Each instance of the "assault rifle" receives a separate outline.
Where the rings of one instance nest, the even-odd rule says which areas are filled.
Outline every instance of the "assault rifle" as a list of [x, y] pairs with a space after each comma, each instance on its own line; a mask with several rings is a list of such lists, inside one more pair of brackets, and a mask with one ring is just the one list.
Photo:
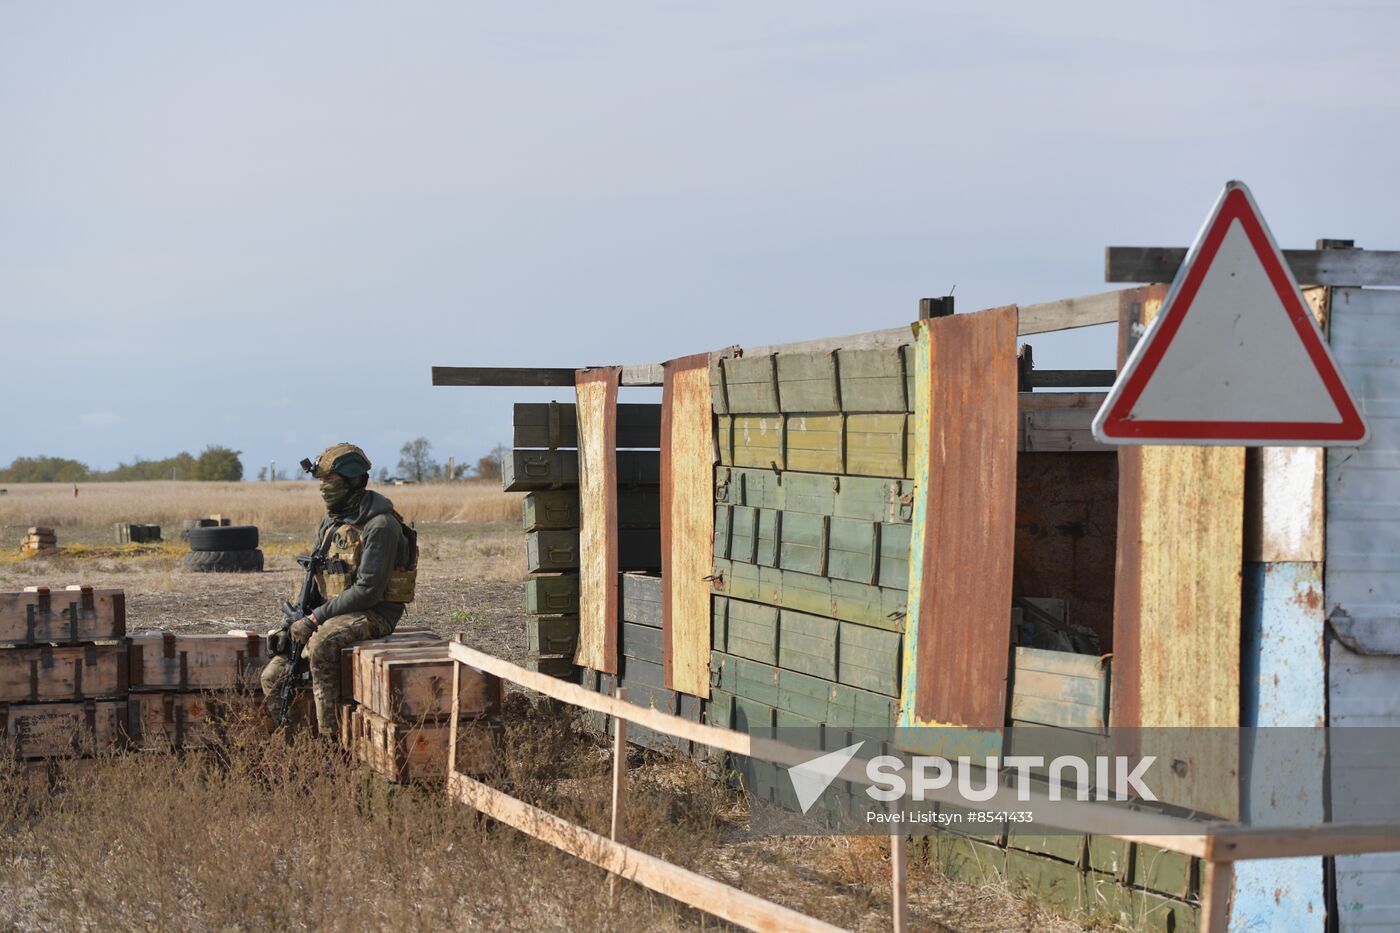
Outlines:
[[305, 673], [298, 674], [301, 658], [301, 646], [292, 640], [289, 631], [292, 623], [312, 612], [320, 602], [320, 595], [316, 585], [316, 577], [325, 568], [327, 551], [333, 535], [326, 533], [311, 555], [301, 555], [295, 558], [304, 571], [304, 577], [295, 604], [285, 600], [280, 607], [284, 617], [279, 633], [287, 636], [279, 641], [285, 646], [284, 651], [278, 652], [276, 635], [268, 635], [268, 648], [270, 656], [281, 656], [287, 660], [286, 674], [280, 686], [278, 704], [274, 719], [276, 726], [283, 726], [290, 708], [292, 696], [298, 681], [305, 679]]

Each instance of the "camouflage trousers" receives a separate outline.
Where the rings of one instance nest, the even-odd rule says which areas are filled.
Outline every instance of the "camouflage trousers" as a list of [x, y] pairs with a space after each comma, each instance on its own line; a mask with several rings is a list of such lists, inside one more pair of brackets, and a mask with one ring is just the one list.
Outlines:
[[[387, 636], [393, 632], [394, 625], [371, 611], [336, 616], [320, 625], [311, 637], [303, 652], [308, 661], [318, 726], [321, 736], [337, 735], [337, 707], [341, 691], [341, 674], [340, 657], [342, 649], [361, 641]], [[270, 700], [279, 690], [286, 675], [287, 658], [278, 656], [271, 659], [261, 673], [261, 683], [264, 694]]]

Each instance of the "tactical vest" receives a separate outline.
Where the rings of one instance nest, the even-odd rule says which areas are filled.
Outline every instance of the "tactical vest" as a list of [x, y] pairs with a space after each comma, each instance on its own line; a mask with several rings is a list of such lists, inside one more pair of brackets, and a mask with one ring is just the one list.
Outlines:
[[[326, 555], [325, 569], [318, 575], [316, 582], [322, 598], [328, 600], [339, 595], [355, 582], [363, 551], [363, 531], [360, 526], [345, 523], [330, 527], [327, 532], [331, 537]], [[406, 603], [412, 602], [415, 594], [418, 552], [415, 532], [396, 511], [391, 514], [399, 524], [408, 544], [408, 567], [394, 567], [391, 572], [382, 598], [383, 602]]]

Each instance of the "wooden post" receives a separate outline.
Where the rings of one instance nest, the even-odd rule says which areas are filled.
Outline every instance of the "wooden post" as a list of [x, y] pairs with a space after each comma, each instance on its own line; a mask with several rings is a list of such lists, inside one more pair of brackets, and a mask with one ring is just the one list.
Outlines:
[[[621, 815], [622, 800], [625, 788], [626, 771], [627, 725], [626, 721], [618, 717], [614, 717], [614, 748], [612, 782], [611, 838], [618, 842], [622, 828]], [[626, 687], [617, 687], [615, 694], [618, 700], [625, 700]]]
[[892, 922], [894, 933], [905, 933], [908, 929], [907, 902], [907, 839], [902, 832], [897, 831], [891, 834], [892, 908]]
[[[614, 717], [614, 746], [612, 780], [612, 803], [610, 837], [614, 842], [619, 842], [622, 829], [622, 802], [625, 789], [627, 746], [627, 722], [619, 717]], [[611, 906], [616, 909], [619, 891], [618, 876], [613, 874], [609, 876], [609, 898]], [[614, 695], [619, 700], [626, 700], [626, 687], [617, 687]]]
[[1233, 862], [1205, 861], [1202, 882], [1201, 933], [1226, 933], [1229, 923], [1230, 903], [1233, 886]]
[[449, 730], [449, 738], [447, 758], [447, 771], [448, 777], [456, 773], [456, 753], [457, 749], [460, 709], [460, 683], [462, 663], [453, 658], [452, 671], [452, 700]]

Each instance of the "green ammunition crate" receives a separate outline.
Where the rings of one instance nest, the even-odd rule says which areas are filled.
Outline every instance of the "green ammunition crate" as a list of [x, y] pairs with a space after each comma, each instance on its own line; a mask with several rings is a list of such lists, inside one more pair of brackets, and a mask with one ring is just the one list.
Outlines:
[[842, 409], [849, 412], [912, 412], [914, 408], [914, 370], [911, 350], [908, 346], [882, 349], [842, 350], [837, 352]]
[[578, 613], [579, 597], [579, 580], [577, 574], [534, 576], [525, 582], [525, 611], [533, 615], [550, 615], [573, 614]]
[[851, 621], [893, 631], [902, 631], [908, 600], [907, 591], [758, 566], [738, 561], [716, 558], [714, 564], [716, 579], [712, 588], [716, 594], [754, 601], [759, 601], [789, 609]]
[[733, 696], [733, 719], [731, 728], [739, 732], [771, 738], [773, 734], [773, 727], [775, 712], [772, 706], [740, 696]]
[[1075, 865], [1047, 857], [1009, 848], [1006, 853], [1007, 877], [1008, 885], [1024, 888], [1035, 893], [1036, 899], [1052, 906], [1062, 915], [1072, 915], [1085, 905], [1084, 877]]
[[775, 667], [732, 655], [712, 651], [711, 658], [711, 685], [736, 696], [762, 703], [767, 706], [776, 706], [778, 697], [779, 670]]
[[657, 664], [663, 664], [662, 630], [656, 628], [624, 622], [622, 626], [620, 651], [623, 656]]
[[[525, 496], [522, 502], [522, 519], [525, 530], [548, 529], [571, 529], [580, 527], [579, 502], [577, 489], [538, 490]], [[660, 528], [660, 490], [645, 487], [619, 488], [617, 499], [618, 515], [618, 528]]]
[[778, 672], [778, 697], [775, 706], [780, 710], [796, 714], [817, 723], [825, 723], [829, 719], [833, 684], [827, 681], [790, 670], [783, 669]]
[[526, 649], [534, 655], [566, 655], [571, 658], [576, 650], [579, 631], [579, 620], [577, 616], [531, 616], [526, 618]]
[[843, 408], [837, 382], [836, 356], [832, 353], [784, 353], [774, 355], [780, 410], [786, 412], [838, 412]]
[[633, 572], [621, 574], [621, 613], [624, 621], [657, 628], [662, 627], [662, 582], [659, 576]]
[[[558, 489], [564, 487], [577, 487], [579, 480], [577, 450], [557, 449], [553, 450], [515, 450], [503, 461], [502, 484], [504, 491], [524, 491]], [[619, 487], [659, 485], [659, 451], [639, 450], [618, 450], [617, 455], [617, 480]]]
[[[541, 530], [526, 533], [526, 568], [530, 573], [577, 570], [579, 566], [578, 532], [571, 530]], [[660, 569], [660, 537], [658, 529], [618, 529], [618, 555], [619, 567], [625, 569]]]
[[711, 690], [711, 694], [708, 702], [705, 707], [705, 723], [719, 728], [734, 729], [734, 697], [730, 694], [717, 690]]
[[527, 669], [559, 678], [566, 679], [574, 679], [578, 669], [573, 665], [572, 655], [566, 654], [548, 654], [528, 657], [525, 664]]
[[665, 689], [664, 670], [662, 664], [641, 659], [622, 656], [621, 661], [622, 679], [625, 684], [630, 687], [642, 685]]
[[722, 414], [862, 412], [904, 412], [913, 410], [913, 368], [908, 346], [880, 349], [774, 354], [765, 356], [716, 359], [711, 365], [711, 383], [716, 413]]
[[[515, 403], [514, 408], [514, 448], [576, 448], [578, 443], [576, 406], [572, 403]], [[621, 448], [656, 448], [660, 447], [661, 406], [657, 404], [640, 404], [629, 403], [616, 405], [616, 447]]]
[[730, 600], [726, 597], [712, 596], [711, 600], [712, 614], [712, 640], [711, 647], [712, 651], [727, 652], [728, 613]]

